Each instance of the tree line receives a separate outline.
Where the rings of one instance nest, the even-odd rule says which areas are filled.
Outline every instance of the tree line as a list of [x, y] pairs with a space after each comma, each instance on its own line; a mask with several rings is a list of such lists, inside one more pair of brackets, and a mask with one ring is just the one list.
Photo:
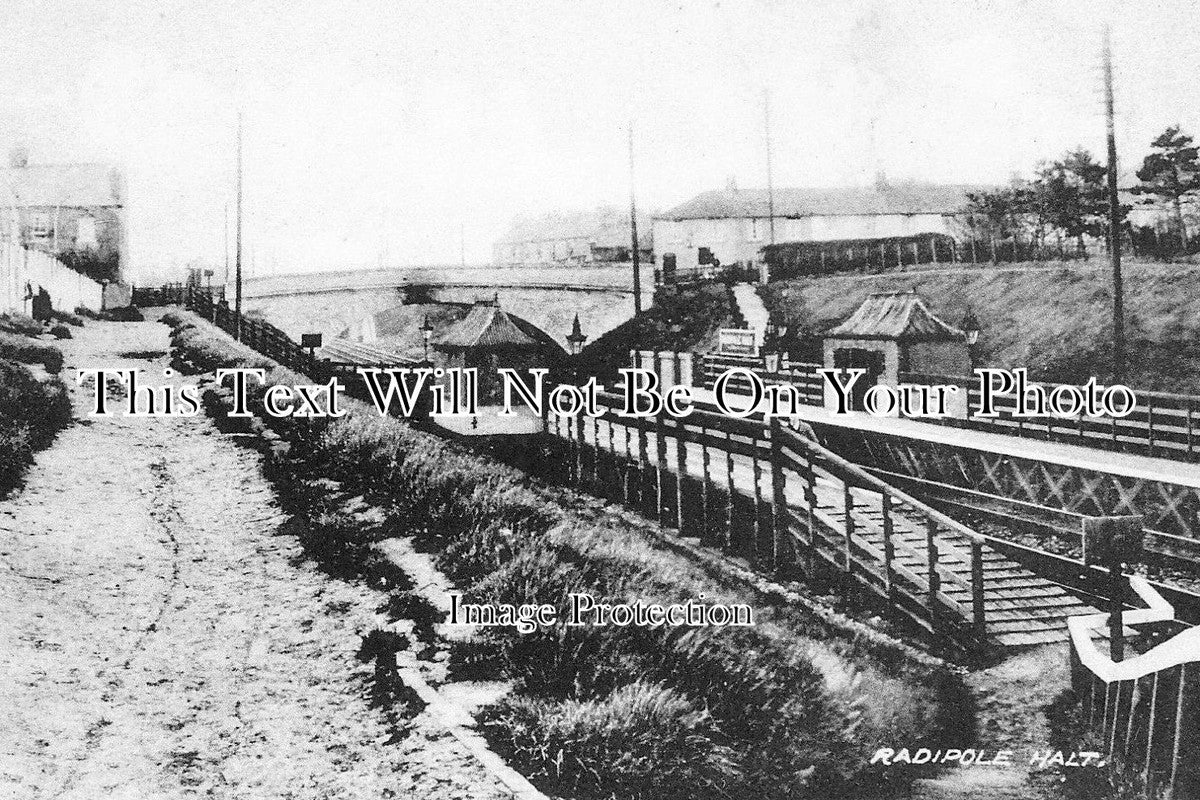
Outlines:
[[[969, 193], [960, 224], [960, 234], [972, 252], [969, 260], [1034, 260], [1050, 258], [1087, 258], [1096, 242], [1106, 249], [1109, 236], [1109, 210], [1106, 184], [1108, 170], [1087, 149], [1075, 148], [1054, 161], [1039, 164], [1032, 179], [1016, 179], [1005, 187]], [[1179, 126], [1170, 126], [1151, 142], [1150, 149], [1136, 173], [1137, 183], [1126, 189], [1134, 202], [1120, 204], [1121, 239], [1139, 255], [1162, 259], [1193, 253], [1200, 242], [1189, 234], [1186, 212], [1200, 195], [1200, 149]], [[1132, 225], [1128, 218], [1134, 204], [1153, 207], [1163, 212], [1161, 221], [1148, 225]]]

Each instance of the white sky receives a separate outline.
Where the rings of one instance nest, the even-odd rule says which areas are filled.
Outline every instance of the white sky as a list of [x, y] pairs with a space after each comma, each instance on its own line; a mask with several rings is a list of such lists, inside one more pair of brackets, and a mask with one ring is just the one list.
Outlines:
[[9, 35], [0, 55], [0, 148], [25, 141], [34, 161], [107, 160], [123, 164], [128, 177], [132, 255], [140, 273], [190, 263], [223, 265], [223, 213], [232, 198], [235, 119], [240, 106], [246, 115], [246, 256], [258, 272], [458, 261], [460, 225], [465, 227], [466, 260], [483, 263], [514, 213], [628, 203], [627, 120], [635, 119], [639, 204], [663, 209], [736, 176], [743, 187], [765, 183], [761, 96], [771, 91], [776, 185], [831, 185], [869, 182], [878, 164], [891, 178], [996, 183], [1078, 143], [1103, 154], [1099, 51], [1101, 22], [1112, 18], [1117, 66], [1118, 138], [1126, 168], [1139, 161], [1151, 136], [1175, 121], [1200, 134], [1200, 14], [1192, 4], [938, 0], [883, 3], [824, 1], [668, 2], [611, 0], [563, 2], [269, 2], [265, 0], [25, 2], [0, 5]]

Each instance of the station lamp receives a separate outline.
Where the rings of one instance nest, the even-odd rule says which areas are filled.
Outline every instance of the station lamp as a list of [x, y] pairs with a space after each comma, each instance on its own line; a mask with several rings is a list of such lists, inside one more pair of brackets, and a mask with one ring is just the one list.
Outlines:
[[964, 332], [966, 339], [966, 343], [970, 346], [974, 345], [978, 340], [980, 332], [980, 323], [969, 305], [960, 324], [960, 329]]
[[434, 329], [429, 320], [428, 314], [426, 314], [420, 329], [423, 338], [424, 352], [424, 361], [429, 362], [429, 346]]

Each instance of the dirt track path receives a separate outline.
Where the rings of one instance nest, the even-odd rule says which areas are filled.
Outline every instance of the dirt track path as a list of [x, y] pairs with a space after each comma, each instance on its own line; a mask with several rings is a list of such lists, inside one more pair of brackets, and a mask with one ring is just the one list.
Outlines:
[[[361, 797], [486, 798], [506, 796], [449, 735], [419, 717], [413, 735], [390, 746], [381, 715], [367, 706], [362, 680], [371, 668], [354, 660], [360, 634], [385, 621], [373, 614], [382, 597], [363, 587], [339, 583], [296, 561], [298, 546], [290, 537], [273, 536], [279, 513], [255, 455], [216, 431], [207, 418], [147, 419], [121, 416], [88, 420], [88, 391], [76, 389], [78, 424], [63, 432], [52, 448], [39, 455], [23, 489], [0, 506], [0, 798]], [[166, 363], [167, 328], [156, 323], [92, 323], [65, 346], [64, 380], [72, 381], [75, 367], [139, 366], [148, 382], [158, 382]]]

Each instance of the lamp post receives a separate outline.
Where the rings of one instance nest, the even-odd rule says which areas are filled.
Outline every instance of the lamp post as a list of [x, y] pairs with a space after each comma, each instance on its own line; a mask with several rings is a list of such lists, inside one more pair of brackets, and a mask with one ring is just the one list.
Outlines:
[[428, 314], [426, 314], [420, 329], [423, 338], [424, 358], [425, 362], [429, 363], [429, 346], [434, 329], [429, 320]]
[[967, 345], [974, 345], [978, 340], [980, 332], [980, 323], [969, 305], [960, 325], [960, 329], [965, 333]]
[[578, 384], [578, 357], [580, 354], [584, 343], [588, 337], [582, 333], [578, 314], [576, 314], [573, 321], [571, 333], [566, 338], [570, 351], [574, 381]]
[[978, 340], [980, 333], [980, 323], [969, 305], [959, 327], [964, 333], [966, 343], [968, 347], [968, 356], [970, 363], [970, 367], [974, 370], [975, 360], [973, 349]]

